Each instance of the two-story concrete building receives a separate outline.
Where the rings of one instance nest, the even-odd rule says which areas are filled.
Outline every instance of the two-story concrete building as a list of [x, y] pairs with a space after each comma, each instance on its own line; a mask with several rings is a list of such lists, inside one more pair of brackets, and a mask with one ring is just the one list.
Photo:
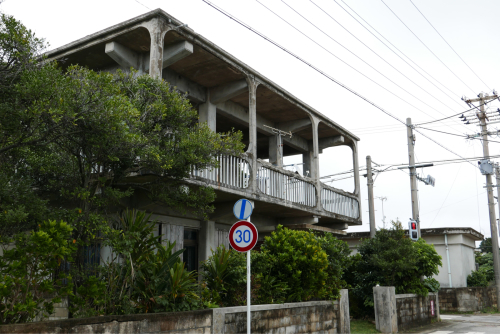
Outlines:
[[[132, 67], [155, 78], [163, 78], [185, 95], [199, 112], [200, 122], [206, 122], [213, 131], [225, 132], [234, 128], [243, 132], [247, 152], [241, 156], [219, 156], [220, 167], [212, 170], [193, 170], [192, 177], [185, 182], [192, 185], [208, 184], [216, 190], [215, 211], [206, 222], [199, 217], [181, 214], [170, 208], [152, 204], [138, 192], [131, 201], [133, 207], [151, 212], [159, 222], [159, 232], [166, 239], [177, 241], [178, 248], [187, 248], [184, 257], [190, 268], [195, 268], [198, 261], [206, 259], [218, 244], [227, 244], [228, 229], [235, 221], [231, 208], [239, 198], [254, 200], [255, 208], [252, 221], [263, 235], [281, 224], [294, 228], [313, 228], [331, 233], [344, 234], [349, 225], [361, 225], [359, 172], [354, 173], [355, 190], [348, 192], [320, 183], [319, 161], [322, 150], [329, 147], [344, 145], [351, 148], [354, 171], [358, 171], [358, 137], [311, 107], [162, 10], [158, 9], [93, 34], [46, 53], [49, 60], [63, 60], [62, 66], [77, 64], [99, 71], [128, 70]], [[283, 156], [302, 155], [304, 175], [283, 169]], [[291, 138], [278, 136], [271, 128], [276, 128], [293, 133]], [[129, 176], [141, 180], [142, 175]]]

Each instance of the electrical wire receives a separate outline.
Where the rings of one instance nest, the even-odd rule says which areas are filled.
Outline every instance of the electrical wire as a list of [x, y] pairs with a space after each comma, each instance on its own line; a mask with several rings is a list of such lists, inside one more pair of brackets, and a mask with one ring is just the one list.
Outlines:
[[370, 100], [354, 90], [334, 78], [318, 68], [292, 52], [269, 38], [248, 25], [225, 11], [219, 7], [207, 0], [201, 0], [227, 17], [251, 31], [259, 36], [282, 50], [311, 68], [325, 77], [353, 94], [387, 115], [401, 123], [406, 125], [404, 122], [383, 108], [379, 106]]
[[[470, 199], [475, 197], [478, 199], [479, 199], [479, 195], [485, 194], [486, 192], [487, 191], [481, 193], [477, 193], [476, 195], [471, 196], [456, 202], [448, 204], [448, 205], [441, 207], [444, 208], [445, 208]], [[437, 210], [440, 210], [441, 208], [440, 209], [436, 209], [422, 213], [421, 212], [420, 216], [426, 215], [433, 212]]]
[[[402, 51], [398, 48], [386, 38], [369, 23], [359, 14], [355, 10], [342, 0], [341, 0], [344, 4], [372, 29], [384, 39], [388, 43], [417, 67], [428, 76], [438, 83], [444, 88], [453, 94], [460, 98], [457, 94], [452, 91], [445, 85], [435, 78], [421, 67], [414, 61]], [[457, 100], [442, 90], [442, 89], [416, 69], [402, 57], [386, 44], [377, 36], [369, 29], [365, 26], [355, 17], [341, 5], [336, 0], [332, 0], [348, 14], [357, 22], [391, 51], [425, 79], [431, 83], [435, 87], [459, 105], [459, 103]]]
[[475, 91], [471, 88], [458, 76], [438, 57], [419, 37], [407, 26], [404, 22], [384, 1], [385, 0], [380, 0], [396, 17], [424, 46], [444, 65], [450, 72], [468, 88], [472, 91], [474, 92]]
[[[359, 93], [340, 82], [318, 68], [297, 55], [266, 36], [240, 20], [233, 16], [214, 4], [207, 0], [201, 0], [227, 17], [241, 25], [274, 45], [305, 64], [341, 87], [345, 89], [366, 102], [387, 115], [401, 123], [407, 126], [405, 122], [370, 100]], [[424, 137], [430, 140], [439, 146], [453, 154], [465, 160], [462, 156], [448, 148], [426, 135], [422, 133], [416, 129], [413, 129]], [[469, 161], [468, 162], [476, 168], [479, 168], [473, 164]]]
[[471, 71], [486, 87], [491, 87], [485, 83], [476, 73], [464, 60], [455, 50], [446, 40], [432, 24], [420, 10], [415, 4], [412, 0], [410, 0], [411, 3], [424, 18], [429, 24], [443, 40], [451, 49], [460, 59]]
[[[437, 122], [451, 118], [467, 112], [468, 112], [478, 108], [474, 106], [474, 107], [464, 111], [444, 118], [427, 122], [419, 123], [420, 124], [415, 124], [415, 126], [421, 125], [428, 124], [432, 123]], [[496, 100], [492, 100], [485, 102], [478, 107], [480, 107], [486, 105], [491, 102], [495, 101]]]
[[134, 0], [134, 1], [143, 6], [149, 10], [150, 10], [152, 9], [148, 7], [142, 3], [137, 0]]
[[[357, 40], [378, 57], [387, 64], [399, 73], [416, 86], [442, 104], [452, 110], [454, 110], [450, 106], [446, 104], [440, 99], [435, 96], [431, 93], [426, 90], [411, 79], [399, 70], [383, 57], [381, 56], [375, 51], [354, 35], [351, 31], [346, 28], [320, 6], [313, 1], [308, 0], [313, 4], [326, 15], [335, 22], [353, 37]], [[299, 13], [283, 0], [281, 0], [283, 3], [293, 10], [299, 15], [304, 17]], [[327, 36], [333, 39], [330, 35], [327, 34], [322, 30], [318, 28], [313, 24], [313, 25]], [[431, 107], [433, 109], [444, 115], [444, 114], [435, 109]], [[306, 19], [308, 22], [310, 21]]]
[[[404, 163], [380, 164], [376, 163], [372, 159], [372, 163], [378, 167], [387, 167], [383, 170], [379, 170], [372, 168], [375, 172], [380, 173], [387, 171], [402, 170], [397, 167], [403, 166], [407, 166], [409, 164]], [[420, 164], [427, 164], [432, 163], [436, 166], [439, 166], [449, 164], [468, 162], [463, 159], [446, 159], [444, 160], [437, 160], [420, 162]], [[500, 158], [500, 155], [491, 155], [486, 157], [481, 156], [481, 157], [474, 156], [474, 157], [465, 158], [465, 159], [474, 161], [478, 160], [487, 159], [491, 159]], [[321, 179], [350, 173], [353, 173], [353, 169], [321, 177]], [[361, 172], [367, 168], [360, 168], [358, 172]], [[396, 168], [390, 170], [386, 170], [390, 167], [396, 167]]]
[[[432, 116], [427, 113], [414, 105], [380, 84], [336, 55], [319, 43], [296, 27], [274, 11], [258, 0], [254, 0], [261, 5], [291, 27], [315, 44], [353, 70], [395, 97], [419, 111], [432, 118]], [[353, 52], [337, 41], [325, 33], [310, 21], [306, 19], [300, 14], [292, 8], [289, 7], [308, 22], [328, 36], [332, 40], [349, 52], [354, 56], [378, 73], [388, 80], [396, 86], [408, 94], [422, 103], [435, 110], [434, 108], [411, 93], [396, 83], [388, 77], [372, 66]], [[285, 3], [287, 6], [289, 5]]]
[[458, 169], [457, 173], [455, 177], [447, 194], [438, 211], [429, 225], [429, 227], [431, 227], [434, 221], [435, 221], [444, 205], [446, 202], [451, 192], [460, 172], [462, 165], [460, 165]]
[[[482, 138], [478, 138], [472, 137], [472, 138], [462, 135], [455, 134], [447, 132], [431, 129], [420, 127], [418, 128], [422, 129], [437, 132], [445, 134], [450, 135], [461, 137], [465, 139], [476, 140], [481, 140], [482, 142]], [[493, 143], [500, 143], [500, 141], [489, 140], [485, 140], [488, 142]]]

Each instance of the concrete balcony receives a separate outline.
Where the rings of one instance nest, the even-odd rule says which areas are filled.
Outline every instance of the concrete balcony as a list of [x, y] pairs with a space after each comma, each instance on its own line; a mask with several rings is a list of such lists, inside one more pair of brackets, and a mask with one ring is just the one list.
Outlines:
[[[326, 185], [313, 179], [273, 165], [257, 158], [256, 187], [252, 189], [251, 184], [254, 177], [249, 156], [244, 153], [241, 157], [229, 156], [221, 156], [217, 158], [219, 164], [218, 168], [208, 169], [192, 169], [191, 178], [186, 181], [198, 185], [207, 184], [213, 187], [217, 193], [216, 208], [225, 207], [227, 211], [231, 208], [231, 203], [242, 197], [254, 200], [259, 209], [259, 214], [266, 216], [267, 220], [275, 218], [284, 225], [295, 224], [302, 222], [308, 224], [314, 223], [323, 226], [339, 229], [346, 229], [347, 225], [360, 223], [360, 214], [358, 196]], [[213, 219], [221, 220], [221, 210], [216, 210]], [[231, 216], [231, 212], [226, 212], [230, 221], [235, 219]]]

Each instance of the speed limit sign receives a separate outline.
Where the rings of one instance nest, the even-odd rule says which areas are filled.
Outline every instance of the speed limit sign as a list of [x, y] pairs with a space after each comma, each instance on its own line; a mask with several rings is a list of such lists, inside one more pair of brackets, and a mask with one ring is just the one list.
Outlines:
[[229, 234], [229, 240], [231, 247], [235, 250], [239, 252], [247, 252], [254, 248], [257, 242], [258, 238], [258, 232], [255, 226], [251, 222], [245, 221], [239, 221], [233, 225], [230, 229]]

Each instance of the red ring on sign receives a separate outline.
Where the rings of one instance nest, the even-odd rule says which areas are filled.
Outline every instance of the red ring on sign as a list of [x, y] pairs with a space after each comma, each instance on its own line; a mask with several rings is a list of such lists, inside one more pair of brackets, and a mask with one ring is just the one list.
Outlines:
[[[245, 221], [239, 221], [231, 226], [228, 237], [229, 238], [229, 242], [232, 248], [237, 251], [240, 252], [245, 252], [249, 251], [254, 248], [258, 240], [258, 232], [256, 228], [251, 222]], [[233, 234], [237, 227], [242, 226], [242, 225], [247, 226], [252, 232], [253, 238], [249, 245], [245, 247], [239, 247], [233, 240]]]

